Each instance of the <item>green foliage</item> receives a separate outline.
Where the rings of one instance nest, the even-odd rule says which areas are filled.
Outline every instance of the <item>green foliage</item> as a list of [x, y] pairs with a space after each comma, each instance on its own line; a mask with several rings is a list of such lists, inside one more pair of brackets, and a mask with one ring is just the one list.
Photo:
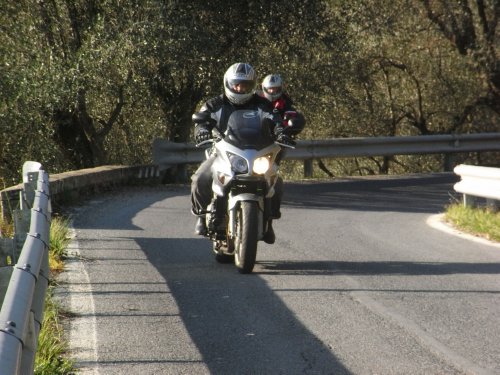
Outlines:
[[495, 241], [500, 242], [500, 212], [496, 212], [483, 208], [475, 208], [469, 207], [459, 204], [449, 205], [446, 211], [446, 219], [463, 231]]
[[[23, 161], [38, 160], [52, 173], [104, 164], [134, 164], [151, 162], [152, 139], [162, 137], [181, 142], [189, 141], [192, 127], [190, 117], [203, 100], [222, 92], [222, 76], [227, 67], [238, 60], [253, 63], [261, 78], [272, 71], [281, 73], [298, 109], [304, 112], [308, 123], [301, 138], [409, 135], [500, 131], [500, 87], [497, 19], [500, 9], [499, 1], [357, 0], [304, 0], [250, 1], [192, 0], [187, 2], [154, 0], [119, 2], [112, 0], [41, 1], [21, 0], [3, 4], [0, 16], [0, 176], [8, 186], [17, 183]], [[355, 173], [390, 173], [399, 170], [417, 171], [437, 168], [433, 162], [423, 163], [421, 158], [400, 158], [395, 159], [348, 161], [356, 167], [338, 169]]]

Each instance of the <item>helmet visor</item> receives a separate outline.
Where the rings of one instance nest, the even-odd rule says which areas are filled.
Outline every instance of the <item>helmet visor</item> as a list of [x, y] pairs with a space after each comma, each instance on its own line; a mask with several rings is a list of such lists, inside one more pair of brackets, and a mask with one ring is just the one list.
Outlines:
[[234, 79], [230, 79], [226, 82], [228, 87], [233, 93], [240, 94], [246, 94], [251, 93], [254, 89], [256, 84], [254, 80]]
[[276, 95], [281, 94], [282, 90], [282, 87], [280, 86], [277, 86], [273, 87], [264, 87], [264, 91], [269, 94], [272, 95]]

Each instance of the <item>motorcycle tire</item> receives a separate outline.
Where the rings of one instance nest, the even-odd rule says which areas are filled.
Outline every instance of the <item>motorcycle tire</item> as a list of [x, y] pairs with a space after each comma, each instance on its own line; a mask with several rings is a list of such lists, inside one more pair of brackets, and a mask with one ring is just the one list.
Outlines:
[[257, 202], [253, 201], [241, 201], [236, 216], [236, 230], [234, 262], [239, 272], [244, 274], [251, 273], [254, 267], [256, 258], [258, 238], [257, 237], [258, 233], [259, 213]]

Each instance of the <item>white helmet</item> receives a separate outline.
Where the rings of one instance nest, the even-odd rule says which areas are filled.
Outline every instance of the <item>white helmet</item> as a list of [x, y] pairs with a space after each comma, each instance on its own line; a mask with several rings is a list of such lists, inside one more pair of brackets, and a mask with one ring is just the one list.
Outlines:
[[253, 96], [256, 84], [256, 74], [252, 66], [246, 63], [235, 63], [227, 70], [224, 76], [224, 86], [225, 94], [231, 103], [239, 105], [244, 104], [250, 100]]
[[282, 94], [283, 90], [283, 80], [279, 74], [270, 74], [265, 77], [262, 83], [262, 90], [265, 97], [271, 102], [276, 100], [280, 98]]

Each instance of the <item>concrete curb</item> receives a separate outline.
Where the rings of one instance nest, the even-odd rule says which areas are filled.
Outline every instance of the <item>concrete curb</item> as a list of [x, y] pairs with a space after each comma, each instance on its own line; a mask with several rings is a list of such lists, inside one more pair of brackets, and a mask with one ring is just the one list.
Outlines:
[[[66, 172], [49, 176], [51, 197], [51, 202], [53, 205], [66, 200], [71, 200], [80, 196], [108, 189], [118, 185], [133, 183], [139, 181], [159, 181], [159, 171], [157, 165], [143, 165], [133, 166], [110, 165], [99, 167]], [[12, 217], [12, 212], [19, 207], [19, 194], [23, 188], [23, 184], [19, 184], [0, 191], [1, 203], [0, 207], [2, 218], [9, 219]]]
[[432, 215], [426, 220], [427, 224], [435, 229], [442, 231], [451, 235], [458, 236], [465, 239], [493, 247], [500, 248], [500, 243], [496, 242], [480, 237], [460, 231], [448, 223], [444, 219], [444, 214], [435, 214], [437, 215]]

